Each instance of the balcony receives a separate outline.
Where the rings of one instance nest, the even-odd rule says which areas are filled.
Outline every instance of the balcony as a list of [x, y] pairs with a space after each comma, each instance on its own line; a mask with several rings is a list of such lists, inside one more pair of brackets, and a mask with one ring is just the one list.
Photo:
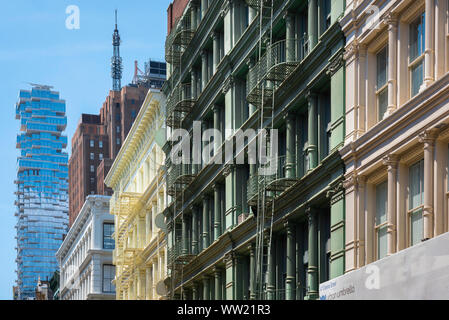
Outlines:
[[[306, 38], [304, 37], [301, 39], [281, 40], [269, 46], [258, 62], [249, 71], [247, 75], [247, 101], [252, 104], [259, 107], [263, 104], [265, 104], [271, 100], [276, 85], [280, 85], [290, 76], [307, 54], [308, 51]], [[264, 97], [262, 102], [262, 92]]]
[[167, 125], [173, 128], [179, 128], [180, 124], [184, 120], [185, 116], [191, 112], [193, 108], [196, 101], [192, 96], [192, 88], [191, 84], [181, 84], [176, 86], [169, 98], [167, 100], [167, 117], [166, 121]]
[[[167, 249], [167, 267], [173, 270], [179, 270], [185, 265], [191, 262], [197, 255], [192, 254], [187, 251], [183, 250], [183, 239], [180, 237], [176, 239], [176, 240], [172, 248]], [[191, 242], [190, 238], [186, 240], [189, 245]]]
[[167, 192], [170, 196], [174, 196], [178, 193], [183, 192], [188, 185], [192, 182], [195, 176], [192, 172], [192, 164], [171, 164], [168, 172], [167, 181]]
[[179, 66], [183, 52], [185, 47], [189, 45], [194, 35], [194, 30], [191, 28], [190, 15], [186, 14], [183, 19], [175, 24], [176, 28], [172, 30], [170, 34], [167, 36], [165, 46], [165, 57], [167, 62], [173, 65]]
[[[286, 161], [286, 156], [280, 156], [271, 161], [273, 162], [259, 168], [259, 175], [250, 177], [247, 184], [248, 200], [248, 204], [251, 206], [258, 206], [259, 202], [259, 195], [264, 195], [265, 199], [265, 206], [269, 205], [272, 201], [275, 198], [297, 183], [298, 179], [291, 173], [287, 173], [288, 169]], [[295, 165], [294, 159], [291, 164]]]

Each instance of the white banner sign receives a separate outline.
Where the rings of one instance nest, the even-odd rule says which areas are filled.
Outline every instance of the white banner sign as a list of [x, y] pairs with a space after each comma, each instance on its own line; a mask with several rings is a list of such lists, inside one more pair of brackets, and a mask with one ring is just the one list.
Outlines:
[[362, 300], [425, 299], [437, 300], [444, 299], [449, 299], [449, 233], [429, 240], [351, 272], [320, 285], [320, 300]]

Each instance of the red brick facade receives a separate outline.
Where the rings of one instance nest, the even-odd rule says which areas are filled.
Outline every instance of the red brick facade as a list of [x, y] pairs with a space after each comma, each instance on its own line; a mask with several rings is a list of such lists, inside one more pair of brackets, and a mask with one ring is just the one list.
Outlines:
[[91, 194], [110, 195], [112, 191], [104, 185], [104, 180], [128, 133], [135, 119], [149, 89], [142, 86], [137, 87], [131, 85], [122, 88], [120, 92], [110, 91], [100, 111], [100, 115], [83, 114], [81, 118], [76, 131], [72, 139], [72, 153], [69, 162], [69, 226], [72, 225], [82, 207], [87, 196]]
[[170, 33], [178, 19], [181, 17], [186, 7], [190, 1], [191, 0], [174, 0], [169, 6], [167, 10], [167, 34], [171, 34]]

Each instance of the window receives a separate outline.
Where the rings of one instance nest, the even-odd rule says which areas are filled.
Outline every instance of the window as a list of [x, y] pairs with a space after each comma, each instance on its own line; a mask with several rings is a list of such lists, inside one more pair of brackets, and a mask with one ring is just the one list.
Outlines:
[[131, 118], [134, 120], [136, 117], [136, 111], [135, 110], [131, 110]]
[[90, 153], [90, 160], [94, 160], [95, 156], [94, 153]]
[[111, 265], [103, 265], [103, 292], [106, 293], [114, 293], [115, 291], [115, 287], [112, 282], [112, 281], [115, 277], [115, 266]]
[[99, 156], [99, 160], [102, 161], [103, 159], [103, 154], [100, 153]]
[[94, 165], [91, 165], [90, 168], [90, 172], [93, 173], [95, 172], [95, 168]]
[[112, 223], [104, 223], [103, 226], [103, 248], [106, 249], [114, 249], [115, 247], [115, 243], [113, 237], [112, 239], [112, 235], [114, 232], [114, 224]]
[[119, 145], [120, 145], [121, 141], [120, 138], [117, 138], [116, 140], [116, 144]]
[[413, 165], [409, 168], [409, 208], [408, 215], [410, 235], [410, 245], [412, 246], [422, 241], [423, 237], [423, 215], [424, 177], [424, 161], [422, 160], [417, 163]]
[[383, 119], [387, 110], [388, 104], [388, 85], [387, 81], [388, 67], [388, 45], [379, 52], [376, 57], [377, 63], [377, 82], [376, 86], [377, 106], [377, 115], [378, 121], [384, 120]]
[[325, 23], [325, 29], [327, 30], [331, 25], [331, 0], [324, 0], [324, 11], [325, 17], [324, 15]]
[[410, 24], [410, 42], [409, 63], [409, 67], [411, 75], [411, 95], [412, 97], [419, 93], [421, 87], [423, 83], [424, 75], [424, 63], [425, 41], [425, 15], [423, 12], [416, 20]]
[[116, 132], [119, 133], [120, 133], [120, 126], [117, 126], [116, 128]]
[[90, 140], [90, 147], [94, 147], [94, 140]]
[[99, 141], [99, 148], [103, 148], [103, 141]]
[[388, 187], [388, 183], [384, 182], [376, 186], [376, 207], [375, 228], [377, 259], [383, 259], [387, 254], [387, 211]]

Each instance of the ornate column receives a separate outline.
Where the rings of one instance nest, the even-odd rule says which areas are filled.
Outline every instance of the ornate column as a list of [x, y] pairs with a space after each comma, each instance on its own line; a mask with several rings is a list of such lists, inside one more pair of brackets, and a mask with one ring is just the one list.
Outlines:
[[[270, 300], [275, 300], [275, 292], [276, 288], [275, 279], [275, 264], [276, 258], [274, 240], [275, 240], [275, 236], [273, 234], [272, 240], [272, 244], [268, 247], [271, 249], [268, 254], [267, 276], [267, 285], [266, 289], [267, 293], [267, 299]], [[264, 241], [268, 241], [268, 237], [266, 234], [265, 237]]]
[[198, 237], [199, 233], [198, 227], [199, 213], [199, 208], [195, 205], [193, 205], [191, 209], [192, 211], [192, 254], [197, 255], [199, 252], [199, 241]]
[[425, 0], [425, 61], [424, 66], [425, 70], [424, 75], [424, 83], [427, 87], [431, 85], [435, 80], [434, 72], [435, 66], [434, 67], [435, 59], [435, 33], [435, 23], [434, 25], [435, 17], [435, 0]]
[[318, 139], [317, 116], [317, 94], [311, 91], [307, 94], [308, 106], [308, 146], [309, 166], [309, 170], [312, 170], [318, 166]]
[[221, 269], [214, 267], [213, 271], [214, 275], [215, 287], [215, 300], [221, 300], [223, 299], [222, 294], [222, 289], [223, 291], [222, 284]]
[[221, 185], [217, 183], [215, 183], [213, 187], [214, 189], [214, 241], [218, 239], [221, 235], [221, 193]]
[[388, 105], [387, 114], [389, 115], [397, 109], [397, 63], [398, 41], [398, 20], [396, 15], [390, 14], [387, 19], [388, 27]]
[[286, 178], [296, 178], [296, 164], [295, 160], [296, 150], [296, 126], [295, 128], [296, 115], [292, 112], [288, 112], [285, 117], [286, 123], [286, 162], [285, 166], [286, 174]]
[[203, 20], [205, 16], [208, 8], [208, 0], [201, 0], [201, 17]]
[[295, 238], [296, 228], [295, 224], [290, 221], [286, 221], [284, 225], [286, 229], [287, 233], [286, 264], [286, 285], [285, 283], [286, 291], [286, 300], [295, 300], [296, 296], [295, 294], [296, 284], [296, 243]]
[[213, 40], [213, 73], [215, 74], [217, 70], [218, 65], [220, 62], [220, 34], [217, 32], [213, 32], [212, 38]]
[[[247, 65], [250, 71], [254, 66], [255, 64], [254, 58], [250, 57], [246, 62]], [[249, 105], [249, 116], [251, 116], [255, 111], [256, 113], [257, 109], [254, 105], [250, 104]], [[248, 82], [247, 81], [246, 86], [248, 86]]]
[[210, 222], [209, 216], [210, 212], [209, 211], [209, 196], [205, 193], [202, 198], [203, 206], [203, 219], [202, 224], [203, 228], [202, 233], [202, 244], [203, 250], [209, 247], [210, 243], [209, 239], [209, 220]]
[[146, 300], [150, 300], [151, 298], [151, 269], [148, 267], [146, 267], [145, 272], [145, 298]]
[[365, 205], [365, 194], [366, 176], [357, 176], [357, 226], [357, 267], [360, 268], [365, 265]]
[[191, 79], [191, 96], [193, 100], [196, 100], [197, 98], [197, 70], [193, 68], [190, 69]]
[[198, 287], [198, 286], [194, 281], [192, 288], [192, 300], [199, 300]]
[[[212, 108], [213, 112], [213, 128], [218, 131], [221, 132], [221, 106], [217, 104], [214, 104]], [[221, 146], [222, 142], [222, 139], [218, 139], [217, 137], [214, 137], [214, 155], [216, 155]]]
[[317, 214], [314, 208], [309, 207], [305, 210], [308, 218], [308, 260], [309, 260], [307, 272], [308, 280], [307, 296], [308, 300], [314, 300], [318, 299], [319, 295], [318, 286], [318, 227]]
[[284, 17], [286, 24], [286, 62], [292, 62], [296, 60], [296, 53], [295, 32], [295, 17], [292, 13], [287, 11], [286, 13], [285, 11]]
[[393, 255], [396, 251], [396, 223], [397, 183], [397, 173], [398, 161], [399, 159], [397, 155], [390, 155], [383, 158], [383, 163], [387, 166], [388, 176], [388, 193], [387, 200], [388, 204], [387, 206], [388, 210], [387, 215], [388, 222], [387, 227], [387, 255]]
[[208, 57], [207, 50], [203, 49], [201, 52], [201, 84], [202, 82], [201, 88], [201, 92], [204, 91], [205, 87], [207, 86], [208, 80], [208, 62], [207, 64]]
[[203, 280], [203, 300], [209, 300], [211, 299], [210, 284], [210, 277], [208, 276], [204, 276], [202, 280]]
[[191, 12], [191, 28], [194, 32], [197, 28], [197, 11], [198, 5], [197, 1], [193, 0], [195, 1], [190, 1], [191, 9], [190, 14]]
[[433, 225], [434, 215], [433, 197], [434, 177], [434, 157], [435, 143], [438, 133], [432, 130], [428, 130], [419, 135], [420, 142], [424, 144], [424, 179], [423, 220], [423, 239], [426, 240], [432, 238], [434, 229]]
[[308, 17], [309, 47], [310, 52], [315, 47], [318, 42], [318, 11], [317, 0], [309, 0], [308, 3]]
[[182, 254], [185, 255], [189, 254], [189, 248], [188, 229], [188, 224], [189, 218], [188, 214], [184, 213], [182, 215]]
[[256, 268], [255, 262], [256, 264], [255, 255], [255, 245], [256, 244], [252, 243], [249, 245], [250, 257], [250, 300], [256, 300], [257, 297], [256, 292], [256, 283], [255, 266]]

